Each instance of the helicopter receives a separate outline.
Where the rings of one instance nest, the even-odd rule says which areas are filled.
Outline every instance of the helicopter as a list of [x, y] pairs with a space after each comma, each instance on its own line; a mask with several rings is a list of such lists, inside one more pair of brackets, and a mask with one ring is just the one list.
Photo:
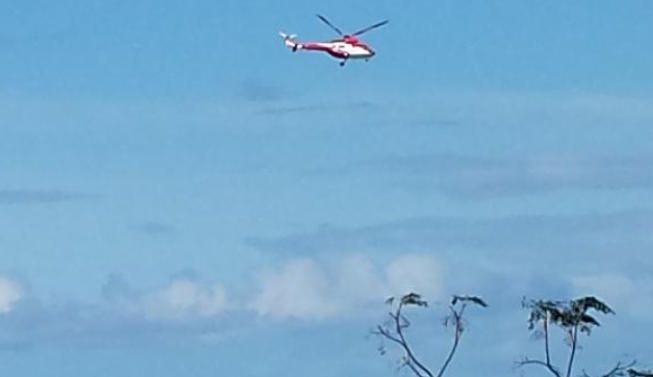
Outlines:
[[290, 35], [283, 32], [278, 33], [283, 39], [286, 46], [294, 52], [301, 50], [326, 52], [331, 56], [340, 60], [340, 66], [344, 66], [349, 59], [363, 59], [368, 61], [375, 55], [375, 51], [357, 37], [369, 31], [385, 25], [390, 21], [385, 20], [372, 25], [350, 34], [345, 34], [337, 27], [331, 23], [328, 19], [321, 15], [317, 14], [318, 18], [338, 34], [340, 38], [334, 40], [323, 42], [300, 42], [296, 39], [298, 35]]

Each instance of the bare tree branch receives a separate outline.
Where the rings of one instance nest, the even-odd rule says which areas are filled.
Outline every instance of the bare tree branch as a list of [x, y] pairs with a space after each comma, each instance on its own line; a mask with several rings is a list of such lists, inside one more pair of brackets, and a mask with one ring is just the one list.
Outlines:
[[[632, 376], [630, 371], [635, 364], [636, 366], [636, 361], [634, 360], [626, 364], [622, 363], [621, 361], [617, 363], [613, 368], [598, 377], [617, 377]], [[584, 369], [581, 377], [593, 377], [588, 374]]]
[[[394, 312], [387, 313], [391, 319], [391, 324], [386, 327], [379, 325], [374, 333], [399, 345], [405, 354], [402, 366], [408, 366], [417, 377], [434, 377], [432, 372], [423, 364], [418, 360], [405, 337], [404, 330], [410, 326], [410, 322], [403, 316], [402, 311], [405, 305], [409, 305], [426, 306], [426, 302], [422, 300], [419, 295], [412, 293], [403, 297], [399, 302]], [[387, 299], [385, 303], [392, 304], [394, 300]]]
[[409, 325], [409, 321], [406, 321], [407, 325], [402, 327], [401, 321], [402, 317], [401, 312], [404, 304], [403, 300], [398, 306], [397, 311], [395, 317], [395, 330], [401, 342], [402, 347], [404, 348], [406, 354], [410, 361], [428, 376], [433, 377], [432, 372], [421, 363], [416, 357], [412, 351], [407, 341], [403, 332], [403, 329]]
[[573, 331], [569, 334], [571, 334], [571, 350], [568, 362], [567, 368], [566, 377], [570, 377], [572, 372], [573, 364], [577, 348], [578, 340], [578, 331], [579, 325], [577, 324], [573, 327]]
[[401, 366], [407, 366], [413, 373], [417, 377], [442, 377], [450, 364], [456, 352], [460, 342], [464, 328], [463, 323], [463, 315], [466, 307], [471, 303], [483, 307], [487, 307], [487, 305], [481, 298], [474, 296], [454, 296], [451, 304], [449, 308], [451, 312], [447, 317], [444, 325], [453, 324], [455, 329], [453, 344], [442, 365], [436, 375], [425, 365], [417, 358], [408, 341], [405, 334], [405, 329], [410, 326], [410, 321], [404, 316], [403, 312], [404, 306], [410, 306], [427, 307], [428, 303], [418, 294], [414, 293], [410, 293], [403, 296], [398, 300], [393, 297], [386, 299], [386, 304], [394, 306], [396, 302], [396, 308], [388, 313], [390, 320], [383, 325], [378, 325], [376, 329], [373, 333], [398, 345], [402, 350], [404, 354]]
[[[451, 314], [453, 318], [455, 329], [454, 341], [451, 349], [445, 361], [438, 372], [437, 377], [443, 377], [444, 373], [449, 365], [456, 351], [462, 335], [463, 329], [462, 318], [466, 305], [464, 303], [458, 312], [453, 306], [450, 306]], [[455, 300], [454, 303], [455, 306]]]
[[550, 367], [551, 367], [551, 357], [550, 353], [549, 336], [549, 323], [550, 319], [549, 317], [549, 313], [546, 313], [546, 317], [544, 320], [543, 326], [544, 330], [545, 348], [546, 365]]
[[516, 364], [519, 367], [530, 365], [537, 365], [545, 367], [548, 371], [556, 377], [561, 377], [560, 373], [550, 362], [540, 361], [542, 360], [524, 358]]

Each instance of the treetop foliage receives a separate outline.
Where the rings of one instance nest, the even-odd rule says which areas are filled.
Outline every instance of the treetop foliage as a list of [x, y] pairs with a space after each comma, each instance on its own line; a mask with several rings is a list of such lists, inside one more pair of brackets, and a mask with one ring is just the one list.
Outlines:
[[604, 314], [615, 314], [615, 311], [606, 304], [593, 296], [588, 296], [568, 301], [531, 300], [523, 302], [523, 306], [531, 310], [529, 320], [529, 329], [532, 330], [536, 328], [538, 324], [547, 321], [560, 327], [566, 330], [570, 330], [577, 327], [580, 331], [589, 335], [593, 326], [601, 326], [597, 319], [588, 313], [591, 309]]

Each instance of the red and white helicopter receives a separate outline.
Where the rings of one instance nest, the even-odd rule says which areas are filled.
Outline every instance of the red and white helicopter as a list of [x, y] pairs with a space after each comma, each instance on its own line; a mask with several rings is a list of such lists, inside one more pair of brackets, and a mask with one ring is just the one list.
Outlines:
[[341, 38], [325, 42], [300, 42], [296, 40], [296, 35], [291, 35], [281, 32], [279, 33], [284, 40], [285, 45], [294, 52], [301, 50], [318, 51], [325, 52], [335, 58], [340, 59], [340, 66], [344, 66], [349, 59], [364, 59], [367, 61], [375, 55], [376, 52], [358, 38], [362, 34], [387, 24], [389, 20], [382, 21], [350, 34], [345, 34], [337, 27], [324, 17], [318, 14], [317, 17], [341, 36]]

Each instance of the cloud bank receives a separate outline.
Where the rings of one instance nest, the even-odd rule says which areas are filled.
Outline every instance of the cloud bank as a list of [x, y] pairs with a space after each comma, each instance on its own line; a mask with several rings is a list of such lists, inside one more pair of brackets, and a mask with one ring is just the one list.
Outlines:
[[399, 295], [414, 291], [420, 292], [428, 297], [438, 299], [442, 297], [444, 289], [443, 267], [435, 257], [427, 255], [405, 255], [392, 260], [382, 268], [377, 267], [370, 259], [360, 255], [351, 255], [327, 266], [321, 266], [314, 260], [306, 258], [292, 259], [276, 269], [262, 273], [259, 279], [259, 291], [248, 307], [260, 316], [277, 318], [318, 319], [352, 316], [377, 308], [383, 297], [390, 295]]
[[575, 295], [593, 294], [602, 297], [622, 315], [648, 323], [652, 312], [653, 292], [650, 278], [643, 274], [626, 274], [618, 272], [580, 272], [576, 274], [531, 275], [528, 271], [516, 275], [509, 271], [495, 271], [483, 265], [482, 259], [474, 266], [455, 266], [442, 254], [409, 253], [390, 258], [373, 259], [361, 254], [342, 254], [329, 257], [293, 257], [255, 275], [249, 289], [229, 289], [219, 282], [202, 280], [189, 273], [174, 276], [163, 284], [145, 289], [136, 288], [118, 275], [111, 275], [102, 287], [100, 303], [32, 300], [23, 306], [25, 292], [21, 285], [5, 276], [0, 279], [0, 347], [19, 351], [27, 346], [41, 344], [101, 345], [110, 342], [142, 342], [219, 341], [232, 332], [255, 330], [257, 326], [274, 324], [313, 323], [373, 322], [386, 311], [382, 301], [389, 296], [419, 291], [431, 303], [447, 303], [449, 294], [479, 294], [490, 302], [492, 309], [486, 321], [508, 314], [514, 316], [519, 315], [519, 301], [522, 295], [537, 298], [563, 299]]

